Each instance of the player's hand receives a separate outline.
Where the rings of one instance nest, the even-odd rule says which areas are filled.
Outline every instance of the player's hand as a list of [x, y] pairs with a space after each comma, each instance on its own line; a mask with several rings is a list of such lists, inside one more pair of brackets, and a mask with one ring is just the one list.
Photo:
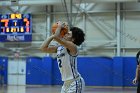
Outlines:
[[134, 80], [133, 79], [132, 83], [135, 84], [137, 83], [137, 79], [135, 77]]
[[63, 28], [65, 25], [65, 23], [60, 21], [57, 22], [58, 26], [58, 27]]

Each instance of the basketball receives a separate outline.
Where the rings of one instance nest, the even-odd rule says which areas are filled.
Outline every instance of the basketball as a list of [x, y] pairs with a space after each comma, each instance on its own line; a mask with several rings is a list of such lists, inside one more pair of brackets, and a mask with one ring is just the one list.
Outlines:
[[[68, 31], [68, 25], [65, 23], [63, 28], [61, 29], [60, 36], [63, 37]], [[59, 24], [55, 23], [52, 25], [52, 34], [55, 34], [56, 28], [57, 30], [58, 25]]]

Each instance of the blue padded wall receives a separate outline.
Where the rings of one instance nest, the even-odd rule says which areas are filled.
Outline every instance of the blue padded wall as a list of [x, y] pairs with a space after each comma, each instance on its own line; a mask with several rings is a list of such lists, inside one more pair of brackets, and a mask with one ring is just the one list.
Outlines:
[[[0, 75], [3, 76], [4, 76], [4, 84], [7, 84], [7, 79], [8, 67], [7, 69], [8, 65], [8, 58], [6, 57], [0, 57], [0, 66], [2, 66], [4, 68], [0, 70]], [[1, 80], [0, 83], [2, 83]]]
[[113, 86], [123, 86], [123, 58], [121, 57], [114, 57], [113, 60], [113, 70], [112, 68], [113, 73], [111, 74], [112, 76], [113, 82]]
[[27, 60], [26, 64], [27, 62], [26, 67], [26, 83], [29, 84], [35, 84], [38, 85], [36, 84], [41, 84], [42, 80], [42, 78], [40, 77], [42, 77], [44, 73], [41, 72], [42, 68], [42, 58], [33, 57], [28, 57]]
[[53, 62], [51, 57], [44, 57], [42, 61], [42, 64], [41, 73], [43, 73], [42, 77], [42, 81], [41, 84], [46, 85], [52, 85], [53, 80], [52, 82], [53, 79], [52, 70], [53, 70], [52, 67], [53, 69], [52, 62]]
[[[57, 66], [57, 62], [56, 59], [53, 59], [50, 57], [39, 58], [35, 57], [28, 57], [27, 59], [26, 70], [27, 68], [26, 73], [27, 77], [26, 78], [26, 83], [31, 85], [35, 84], [33, 85], [55, 85], [62, 84], [62, 82], [60, 78], [60, 73]], [[28, 74], [29, 73], [31, 74]]]
[[62, 85], [62, 83], [63, 83], [61, 79], [61, 75], [59, 71], [58, 65], [56, 59], [53, 59], [53, 64], [52, 68], [53, 66], [52, 71], [52, 77], [53, 75], [52, 80], [52, 84], [55, 85]]
[[[135, 76], [136, 62], [135, 57], [115, 57], [111, 58], [105, 57], [78, 57], [78, 69], [84, 79], [87, 86], [133, 86], [132, 83], [132, 81]], [[37, 58], [35, 57], [28, 57], [27, 60], [27, 78], [26, 76], [27, 82], [26, 80], [27, 84], [31, 84], [50, 85], [62, 85], [61, 76], [58, 67], [56, 59], [54, 59], [50, 57]], [[29, 73], [30, 71], [30, 74], [28, 74]]]
[[112, 60], [111, 58], [101, 57], [79, 57], [78, 60], [78, 67], [79, 71], [84, 79], [85, 80], [85, 84], [87, 85], [96, 86], [94, 85], [99, 86], [112, 86], [112, 67], [113, 63], [112, 65]]
[[136, 58], [134, 57], [123, 57], [123, 65], [124, 63], [123, 70], [123, 77], [124, 75], [123, 80], [123, 85], [126, 86], [134, 86], [132, 84], [132, 80], [133, 80], [135, 76], [136, 66], [137, 65], [136, 62]]

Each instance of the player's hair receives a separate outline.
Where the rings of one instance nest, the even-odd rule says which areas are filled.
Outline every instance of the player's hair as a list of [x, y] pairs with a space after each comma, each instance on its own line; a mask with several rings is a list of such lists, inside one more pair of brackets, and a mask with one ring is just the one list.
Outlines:
[[72, 27], [71, 26], [70, 31], [72, 31], [72, 38], [74, 39], [73, 43], [79, 46], [80, 45], [84, 42], [85, 38], [85, 34], [82, 29], [81, 29], [77, 27]]

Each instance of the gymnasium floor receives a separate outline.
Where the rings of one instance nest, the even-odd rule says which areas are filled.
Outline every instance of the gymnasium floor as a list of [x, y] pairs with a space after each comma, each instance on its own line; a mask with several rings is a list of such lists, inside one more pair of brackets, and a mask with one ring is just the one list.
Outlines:
[[[60, 93], [61, 87], [62, 86], [25, 86], [27, 87], [23, 86], [9, 86], [7, 87], [3, 86], [5, 87], [0, 87], [0, 93]], [[85, 88], [85, 92], [83, 93], [136, 93], [136, 87], [130, 88], [113, 87], [94, 87], [88, 86]]]

